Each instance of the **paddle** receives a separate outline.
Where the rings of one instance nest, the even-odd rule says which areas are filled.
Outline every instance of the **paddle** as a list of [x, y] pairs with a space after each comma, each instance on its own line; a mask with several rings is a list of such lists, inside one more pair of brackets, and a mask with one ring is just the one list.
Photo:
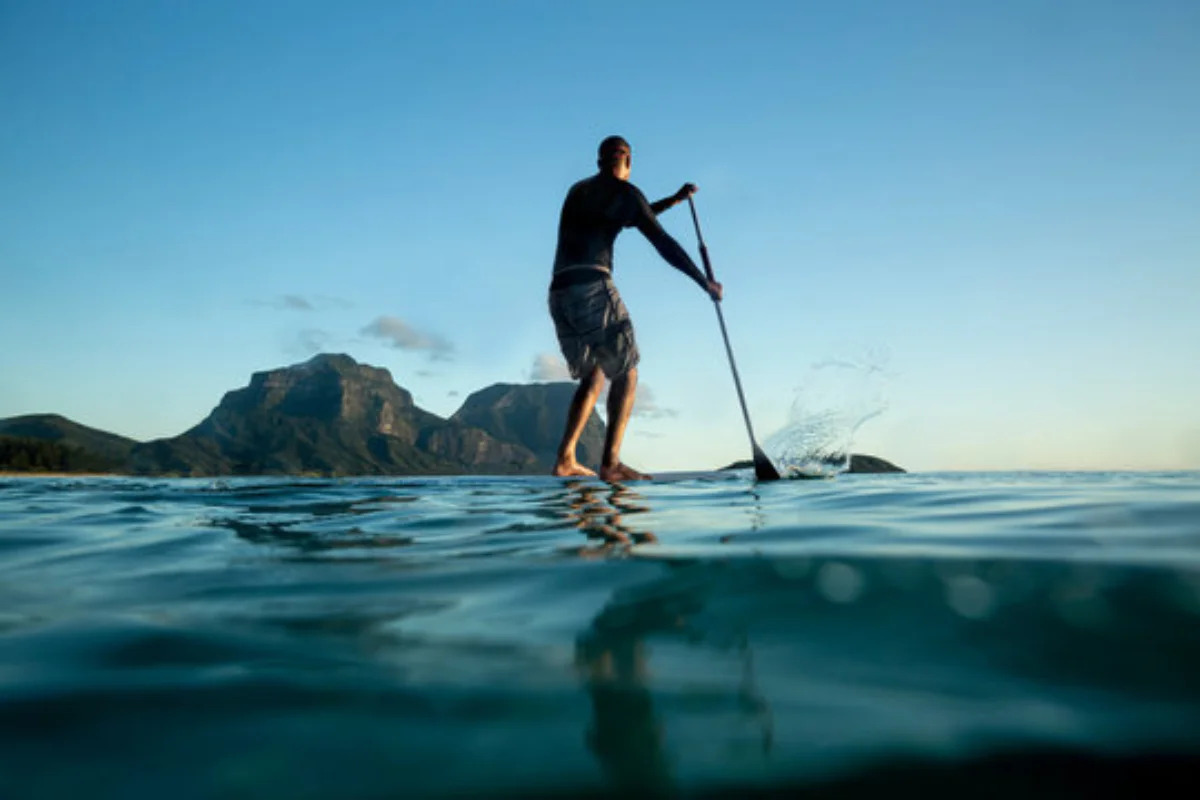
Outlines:
[[[759, 481], [779, 480], [781, 476], [772, 463], [756, 442], [743, 391], [730, 343], [720, 303], [714, 299], [714, 307], [716, 311], [729, 360], [741, 408], [752, 447], [755, 476]], [[705, 243], [702, 236], [693, 199], [689, 194], [688, 200], [699, 244], [699, 248], [708, 280], [716, 281]]]

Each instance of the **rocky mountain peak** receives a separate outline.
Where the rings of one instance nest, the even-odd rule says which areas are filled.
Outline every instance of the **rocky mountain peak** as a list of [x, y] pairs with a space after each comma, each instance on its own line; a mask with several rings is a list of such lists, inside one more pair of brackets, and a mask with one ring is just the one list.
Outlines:
[[388, 370], [361, 364], [345, 354], [321, 354], [304, 363], [254, 374], [247, 388], [227, 393], [220, 406], [241, 410], [248, 407], [274, 410], [287, 416], [308, 417], [329, 421], [341, 419], [361, 420], [365, 415], [376, 417], [377, 426], [386, 427], [395, 421], [389, 418], [396, 412], [413, 408], [412, 394], [395, 384]]

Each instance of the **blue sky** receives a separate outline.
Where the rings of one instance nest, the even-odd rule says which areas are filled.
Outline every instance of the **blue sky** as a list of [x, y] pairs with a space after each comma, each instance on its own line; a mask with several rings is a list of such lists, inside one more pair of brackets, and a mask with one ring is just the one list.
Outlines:
[[[253, 373], [337, 351], [385, 368], [430, 411], [449, 416], [474, 389], [550, 376], [562, 364], [544, 301], [560, 203], [569, 184], [593, 171], [595, 145], [610, 132], [634, 144], [633, 180], [653, 200], [692, 180], [707, 242], [726, 295], [724, 311], [759, 439], [784, 426], [819, 365], [838, 359], [872, 366], [887, 407], [858, 430], [853, 447], [916, 469], [1200, 469], [1200, 5], [1193, 2], [518, 2], [0, 2], [0, 417], [47, 411], [142, 440], [178, 434], [199, 421]], [[618, 239], [616, 277], [640, 337], [643, 393], [625, 445], [629, 462], [651, 471], [716, 466], [747, 455], [748, 445], [711, 302], [632, 230]], [[695, 254], [690, 218], [682, 206], [662, 215], [664, 226]]]

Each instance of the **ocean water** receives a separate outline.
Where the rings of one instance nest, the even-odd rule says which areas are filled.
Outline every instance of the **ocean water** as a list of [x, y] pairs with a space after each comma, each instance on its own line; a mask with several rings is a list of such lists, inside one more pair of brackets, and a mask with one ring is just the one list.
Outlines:
[[835, 479], [755, 484], [744, 470], [615, 487], [594, 481], [482, 477], [303, 480], [0, 479], [0, 798], [82, 798], [782, 796], [804, 791], [819, 797], [1135, 795], [1152, 780], [1195, 777], [1200, 758], [1200, 473], [1093, 473], [842, 475]]

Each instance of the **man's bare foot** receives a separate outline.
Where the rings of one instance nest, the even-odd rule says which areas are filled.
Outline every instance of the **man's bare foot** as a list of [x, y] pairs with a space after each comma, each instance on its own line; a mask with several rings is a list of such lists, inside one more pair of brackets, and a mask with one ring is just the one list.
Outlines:
[[628, 481], [647, 480], [652, 479], [652, 476], [640, 472], [620, 462], [615, 465], [601, 467], [600, 478], [605, 481], [612, 483]]
[[575, 476], [586, 477], [593, 477], [597, 474], [592, 470], [572, 459], [568, 461], [560, 461], [556, 463], [552, 471], [552, 475], [563, 477]]

